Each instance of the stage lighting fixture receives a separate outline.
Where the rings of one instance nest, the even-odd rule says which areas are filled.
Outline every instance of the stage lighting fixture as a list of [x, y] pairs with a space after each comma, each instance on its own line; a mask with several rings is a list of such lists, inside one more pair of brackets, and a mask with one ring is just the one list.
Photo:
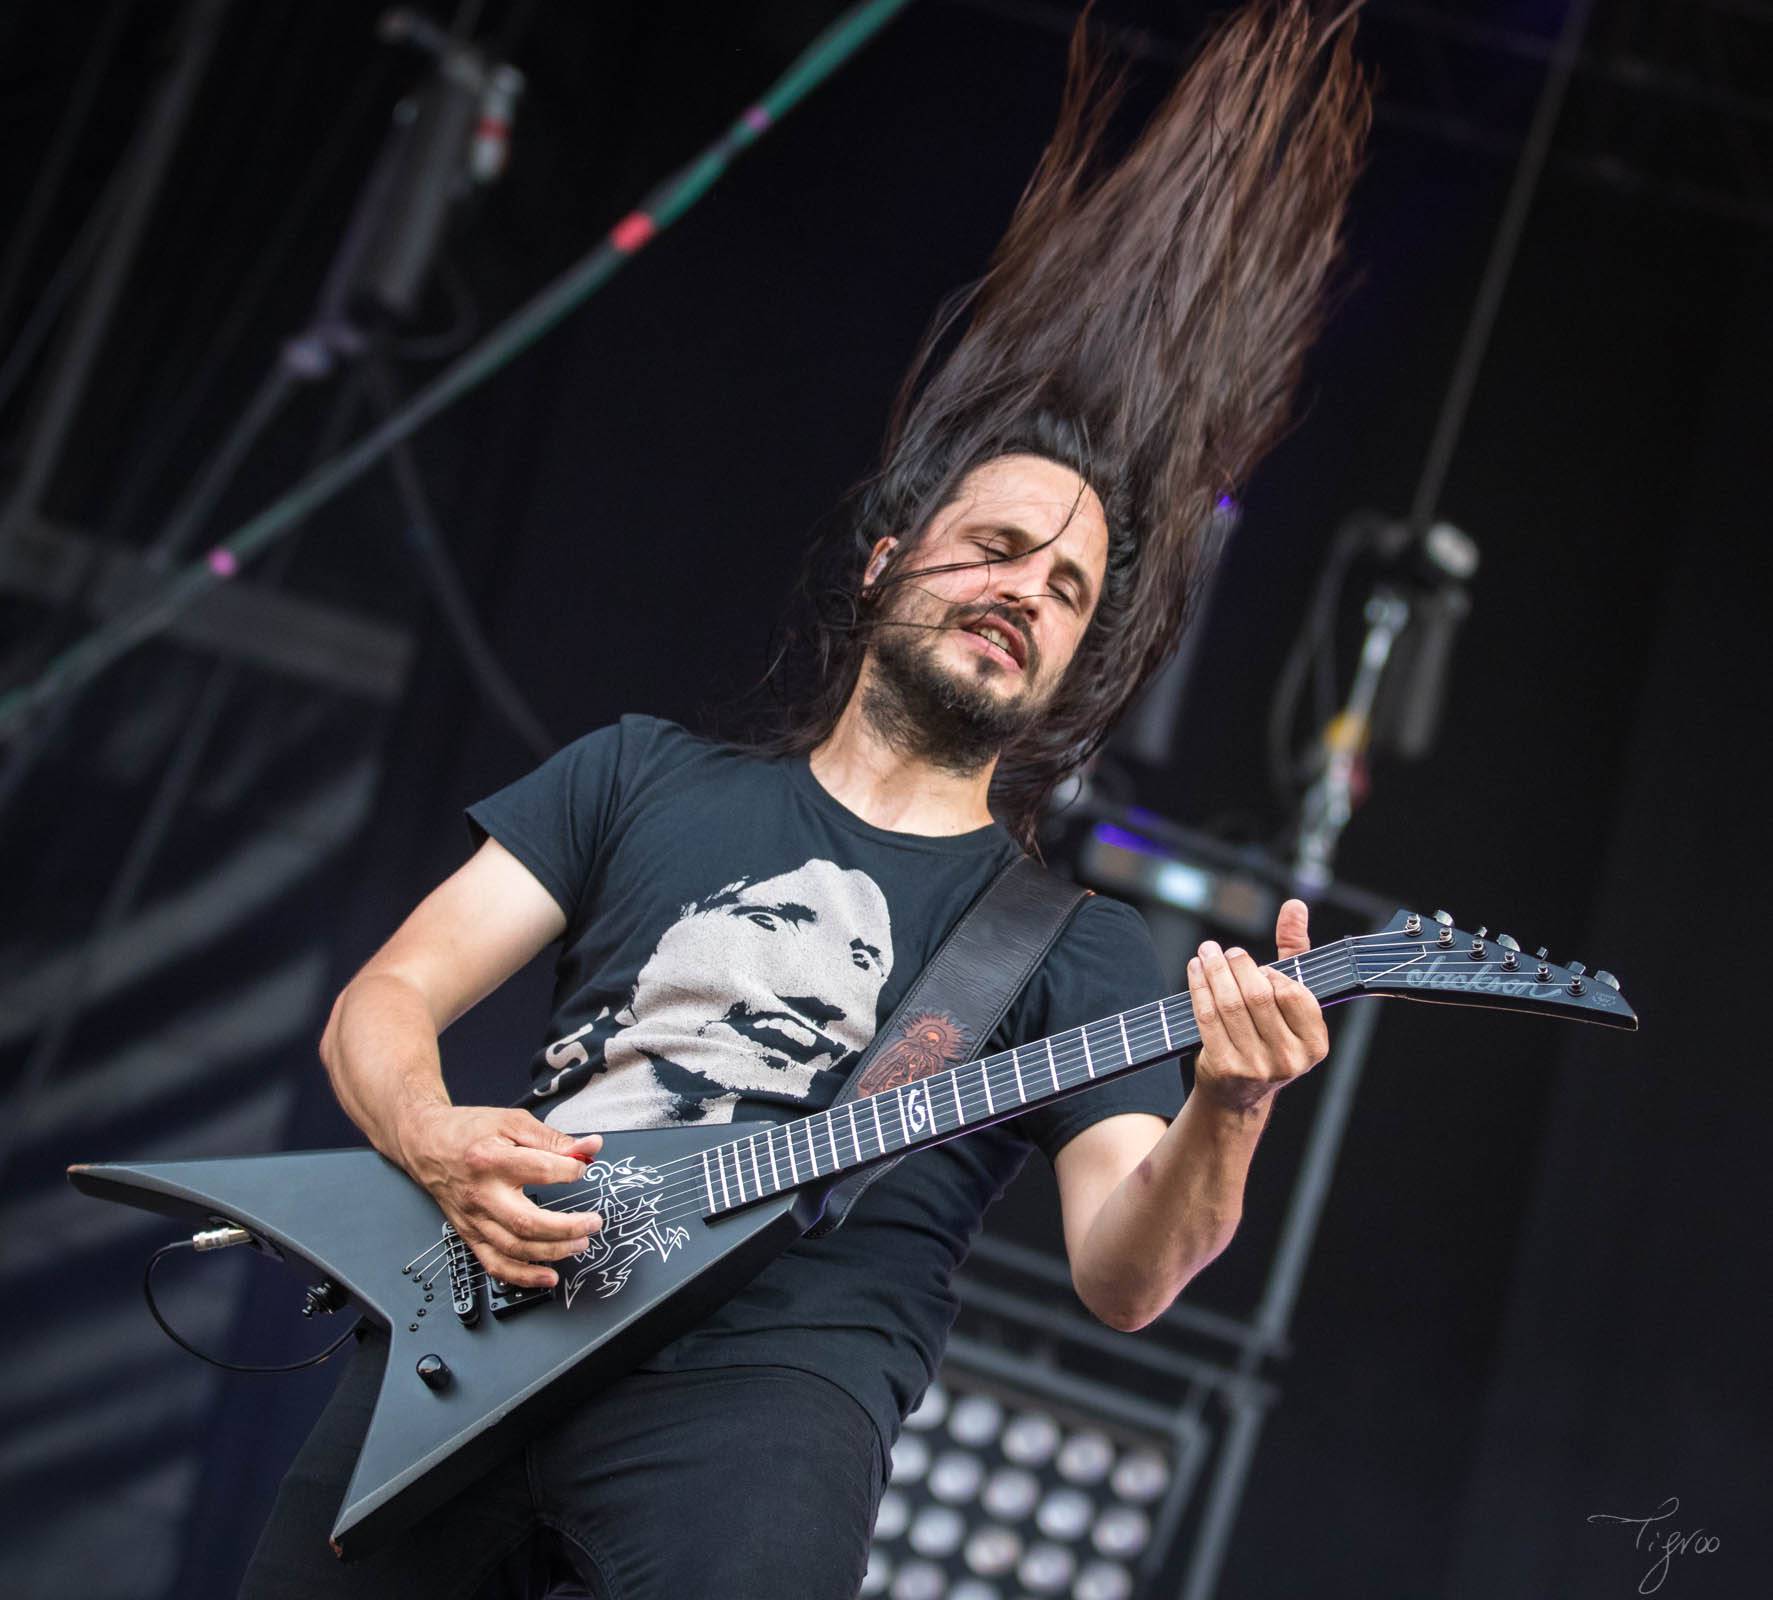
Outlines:
[[1061, 1438], [1060, 1429], [1050, 1416], [1037, 1412], [1026, 1412], [1016, 1417], [1006, 1429], [1003, 1447], [1006, 1457], [1018, 1465], [1026, 1467], [1041, 1467], [1053, 1457]]
[[1102, 1401], [1097, 1415], [1086, 1409], [1086, 1393], [1073, 1378], [977, 1354], [978, 1372], [961, 1365], [951, 1351], [941, 1376], [914, 1410], [893, 1450], [891, 1476], [877, 1515], [863, 1596], [898, 1600], [1133, 1600], [1139, 1584], [1134, 1571], [1153, 1540], [1153, 1510], [1195, 1470], [1177, 1456], [1177, 1436], [1135, 1425], [1137, 1412]]
[[930, 1448], [921, 1435], [907, 1432], [902, 1434], [893, 1448], [891, 1480], [899, 1484], [914, 1484], [923, 1478], [929, 1466]]
[[950, 1506], [926, 1505], [913, 1518], [907, 1536], [907, 1542], [916, 1554], [933, 1559], [948, 1557], [960, 1548], [966, 1527], [965, 1518]]
[[992, 1474], [981, 1497], [981, 1503], [988, 1514], [1002, 1522], [1017, 1522], [1028, 1516], [1040, 1499], [1040, 1482], [1029, 1471], [1007, 1466]]
[[949, 1504], [960, 1504], [975, 1498], [986, 1473], [981, 1457], [967, 1451], [949, 1450], [936, 1457], [929, 1473], [929, 1491], [936, 1499]]

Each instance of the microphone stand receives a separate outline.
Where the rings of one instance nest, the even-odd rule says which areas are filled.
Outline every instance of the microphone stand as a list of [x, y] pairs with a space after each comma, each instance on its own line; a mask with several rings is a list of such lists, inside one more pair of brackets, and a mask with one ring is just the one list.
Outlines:
[[1371, 737], [1374, 707], [1385, 671], [1399, 638], [1411, 620], [1411, 604], [1398, 589], [1383, 582], [1371, 592], [1364, 609], [1367, 630], [1346, 704], [1331, 720], [1322, 734], [1323, 769], [1303, 799], [1293, 870], [1294, 881], [1307, 896], [1323, 890], [1334, 880], [1333, 861], [1340, 838], [1353, 814], [1356, 784]]

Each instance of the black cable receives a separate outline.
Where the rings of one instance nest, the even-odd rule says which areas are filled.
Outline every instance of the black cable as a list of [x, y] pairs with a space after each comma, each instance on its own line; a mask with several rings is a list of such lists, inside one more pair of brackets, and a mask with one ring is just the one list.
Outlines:
[[392, 353], [402, 361], [422, 361], [446, 359], [466, 348], [478, 333], [481, 322], [478, 304], [467, 280], [448, 253], [440, 249], [436, 261], [436, 277], [450, 303], [453, 320], [450, 326], [437, 332], [417, 334], [392, 344]]
[[286, 1374], [316, 1366], [333, 1356], [356, 1332], [357, 1324], [353, 1323], [337, 1340], [316, 1354], [298, 1361], [276, 1365], [240, 1364], [217, 1358], [191, 1344], [170, 1325], [158, 1307], [153, 1294], [152, 1279], [155, 1268], [162, 1258], [175, 1250], [195, 1248], [192, 1239], [180, 1239], [156, 1249], [149, 1258], [142, 1282], [142, 1290], [150, 1314], [163, 1333], [183, 1350], [214, 1366], [231, 1372], [253, 1374]]
[[[449, 553], [429, 502], [409, 441], [397, 442], [390, 454], [393, 477], [405, 515], [403, 531], [483, 704], [502, 718], [514, 735], [540, 761], [556, 752], [558, 743], [532, 708], [495, 653], [480, 624], [463, 580]], [[401, 400], [393, 375], [376, 355], [367, 358], [365, 369], [378, 408], [385, 417], [395, 414]]]
[[1326, 725], [1334, 711], [1333, 698], [1326, 701], [1326, 678], [1333, 678], [1335, 622], [1353, 561], [1384, 521], [1376, 512], [1360, 512], [1345, 520], [1335, 533], [1306, 616], [1274, 687], [1267, 724], [1267, 750], [1269, 774], [1275, 797], [1290, 805], [1296, 800], [1304, 765], [1310, 758], [1292, 745], [1307, 673], [1313, 676], [1315, 707], [1314, 735]]
[[1420, 537], [1432, 523], [1459, 440], [1518, 247], [1557, 125], [1565, 95], [1579, 58], [1594, 0], [1569, 0], [1533, 117], [1484, 269], [1458, 355], [1451, 373], [1412, 502], [1409, 521], [1413, 531]]

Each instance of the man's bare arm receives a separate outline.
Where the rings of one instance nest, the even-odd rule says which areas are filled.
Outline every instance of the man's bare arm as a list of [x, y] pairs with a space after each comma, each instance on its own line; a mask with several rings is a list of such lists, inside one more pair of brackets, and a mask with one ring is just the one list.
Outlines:
[[1068, 1253], [1078, 1296], [1099, 1319], [1124, 1332], [1140, 1328], [1162, 1313], [1186, 1284], [1226, 1248], [1240, 1223], [1248, 1170], [1267, 1111], [1267, 1104], [1248, 1114], [1226, 1113], [1197, 1093], [1190, 1096], [1173, 1124], [1143, 1112], [1108, 1118], [1083, 1131], [1060, 1151], [1056, 1164], [1063, 1196]]
[[438, 1047], [441, 1032], [563, 933], [566, 919], [550, 894], [516, 858], [490, 838], [466, 864], [430, 894], [337, 997], [320, 1044], [320, 1055], [342, 1106], [378, 1149], [424, 1185], [488, 1270], [512, 1283], [547, 1287], [557, 1275], [541, 1263], [582, 1250], [601, 1218], [544, 1211], [522, 1194], [523, 1185], [574, 1181], [602, 1143], [596, 1135], [573, 1140], [520, 1109], [454, 1106], [443, 1082]]
[[[1068, 1254], [1080, 1299], [1102, 1320], [1119, 1329], [1136, 1329], [1160, 1314], [1191, 1279], [1229, 1244], [1241, 1217], [1248, 1170], [1276, 1091], [1323, 1059], [1329, 1045], [1320, 1007], [1308, 988], [1272, 969], [1262, 968], [1242, 949], [1223, 951], [1210, 941], [1190, 964], [1189, 987], [1202, 1039], [1193, 1092], [1173, 1124], [1142, 1113], [1107, 1118], [1071, 1140], [1056, 1157]], [[1277, 918], [1277, 947], [1283, 958], [1308, 949], [1307, 911], [1302, 901], [1288, 900]]]

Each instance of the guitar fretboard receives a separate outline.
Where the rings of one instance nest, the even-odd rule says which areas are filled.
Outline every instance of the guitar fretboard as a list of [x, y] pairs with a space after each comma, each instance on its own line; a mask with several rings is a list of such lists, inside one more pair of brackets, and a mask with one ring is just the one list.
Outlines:
[[[1085, 1090], [1097, 1082], [1177, 1057], [1200, 1043], [1192, 997], [1182, 992], [994, 1055], [969, 1062], [704, 1150], [700, 1160], [705, 1215], [710, 1217], [1007, 1119], [1031, 1107]], [[1345, 940], [1269, 965], [1305, 984], [1322, 1002], [1361, 987], [1352, 949]]]

